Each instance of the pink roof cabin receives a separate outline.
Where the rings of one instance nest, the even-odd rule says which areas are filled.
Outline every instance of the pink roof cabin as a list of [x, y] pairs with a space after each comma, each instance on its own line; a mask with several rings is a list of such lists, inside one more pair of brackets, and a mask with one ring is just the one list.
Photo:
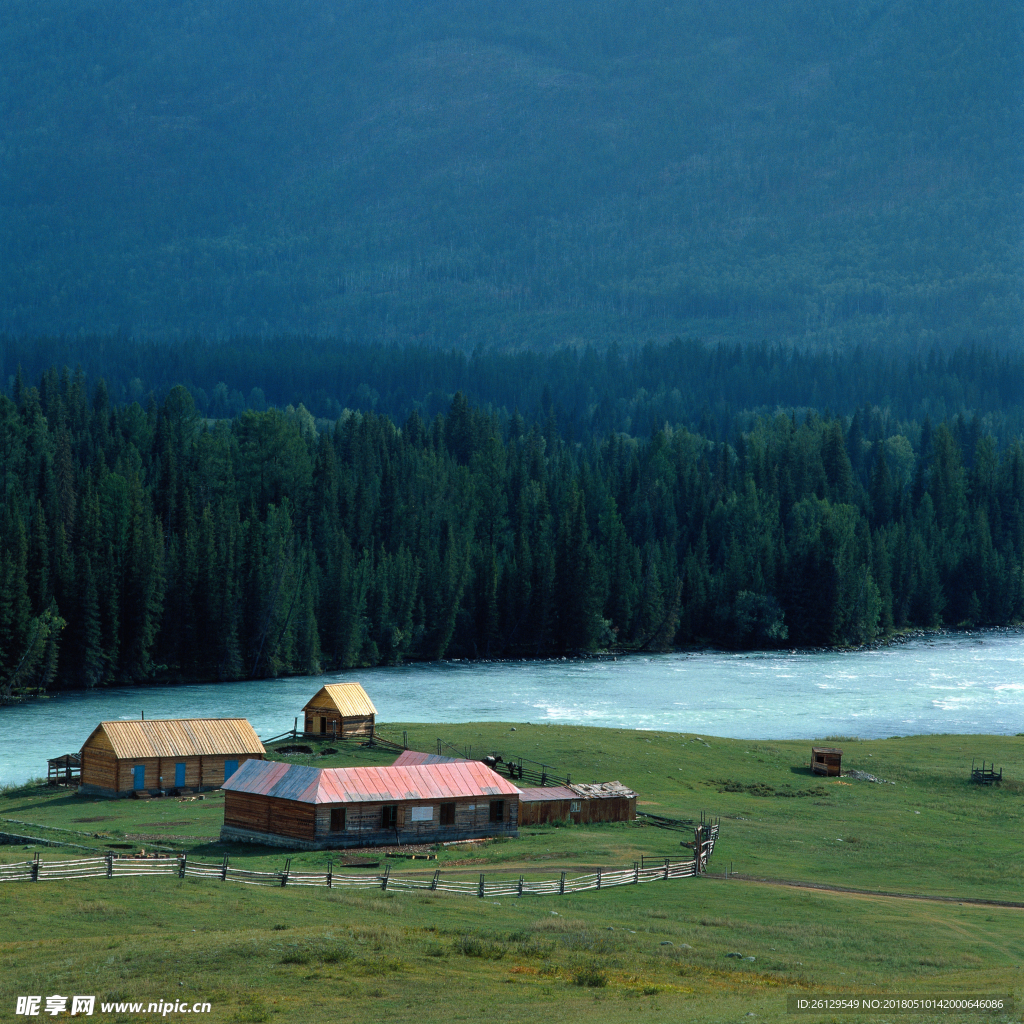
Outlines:
[[222, 787], [226, 795], [222, 841], [247, 841], [300, 849], [313, 849], [429, 843], [498, 835], [517, 835], [519, 789], [484, 765], [473, 761], [386, 767], [318, 768], [264, 761], [245, 763]]

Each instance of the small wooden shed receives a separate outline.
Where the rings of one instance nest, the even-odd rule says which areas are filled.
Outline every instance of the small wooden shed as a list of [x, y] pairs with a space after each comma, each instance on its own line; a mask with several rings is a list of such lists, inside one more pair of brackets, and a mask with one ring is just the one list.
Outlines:
[[515, 786], [477, 761], [395, 767], [319, 768], [265, 761], [247, 763], [224, 784], [225, 802], [222, 841], [246, 841], [298, 849], [315, 849], [439, 842], [499, 835], [518, 836], [519, 791]]
[[520, 824], [525, 825], [541, 824], [557, 821], [569, 821], [579, 824], [635, 820], [637, 795], [619, 781], [600, 784], [575, 784], [564, 786], [522, 789], [520, 799]]
[[811, 768], [812, 774], [828, 776], [841, 776], [841, 763], [842, 749], [830, 747], [812, 747], [812, 755]]
[[156, 720], [106, 721], [97, 726], [81, 748], [81, 793], [108, 796], [125, 796], [143, 792], [151, 794], [163, 791], [195, 791], [217, 788], [248, 759], [263, 759], [265, 749], [247, 719], [171, 719]]
[[357, 683], [326, 684], [313, 696], [303, 709], [304, 721], [304, 735], [308, 737], [330, 737], [338, 739], [360, 736], [374, 736], [376, 708], [361, 685]]

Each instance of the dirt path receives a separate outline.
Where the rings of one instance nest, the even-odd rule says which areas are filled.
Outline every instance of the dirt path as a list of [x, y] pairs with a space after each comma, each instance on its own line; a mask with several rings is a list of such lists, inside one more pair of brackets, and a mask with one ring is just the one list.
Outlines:
[[988, 906], [1018, 909], [1024, 909], [1024, 902], [1007, 901], [966, 897], [947, 896], [863, 889], [803, 881], [764, 878], [731, 872], [728, 878], [718, 875], [705, 875], [701, 878], [708, 881], [738, 881], [762, 885], [823, 891], [862, 897], [881, 897], [918, 900], [954, 904]]

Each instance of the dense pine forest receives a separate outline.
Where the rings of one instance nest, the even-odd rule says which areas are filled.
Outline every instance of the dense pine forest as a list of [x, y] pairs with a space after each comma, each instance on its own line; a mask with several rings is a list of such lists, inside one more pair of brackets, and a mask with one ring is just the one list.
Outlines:
[[641, 436], [613, 430], [568, 438], [553, 403], [540, 417], [498, 416], [456, 393], [443, 413], [426, 420], [415, 409], [401, 423], [375, 412], [344, 410], [335, 420], [314, 416], [302, 405], [204, 418], [184, 386], [139, 401], [112, 401], [105, 381], [50, 368], [31, 386], [19, 373], [0, 403], [0, 680], [5, 694], [34, 687], [81, 687], [165, 679], [235, 679], [418, 659], [569, 656], [598, 650], [647, 651], [697, 644], [750, 647], [860, 644], [912, 626], [1000, 624], [1024, 618], [1024, 447], [1013, 437], [994, 437], [977, 417], [899, 423], [888, 411], [867, 404], [848, 415], [784, 412], [738, 419], [723, 439], [663, 421]]

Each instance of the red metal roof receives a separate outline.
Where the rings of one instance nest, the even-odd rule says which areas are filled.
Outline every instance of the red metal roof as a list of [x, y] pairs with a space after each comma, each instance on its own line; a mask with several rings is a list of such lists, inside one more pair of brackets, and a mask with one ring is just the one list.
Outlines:
[[519, 789], [480, 762], [468, 761], [422, 765], [323, 769], [254, 760], [245, 762], [223, 785], [224, 790], [264, 795], [314, 804], [373, 803], [453, 799], [462, 797], [519, 796]]
[[449, 757], [441, 755], [410, 750], [405, 750], [393, 761], [393, 766], [403, 766], [444, 763], [461, 762], [467, 759]]
[[520, 802], [537, 802], [550, 801], [573, 800], [579, 799], [579, 795], [570, 788], [563, 786], [545, 787], [527, 788], [520, 791]]

